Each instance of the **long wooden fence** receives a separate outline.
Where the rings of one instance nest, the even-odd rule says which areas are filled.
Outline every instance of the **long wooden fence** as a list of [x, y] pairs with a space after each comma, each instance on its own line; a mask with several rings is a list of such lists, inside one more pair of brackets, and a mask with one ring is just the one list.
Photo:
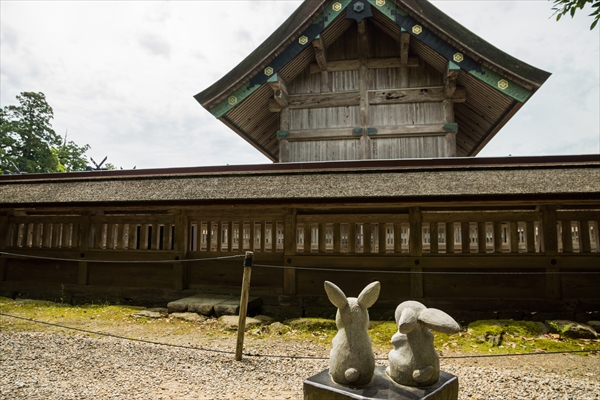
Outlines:
[[[586, 273], [600, 271], [600, 205], [514, 205], [509, 206], [395, 207], [358, 207], [333, 209], [321, 206], [278, 208], [270, 205], [241, 208], [195, 207], [103, 210], [83, 209], [14, 210], [6, 213], [0, 221], [2, 236], [0, 251], [7, 253], [0, 258], [0, 280], [3, 292], [45, 290], [43, 285], [65, 285], [74, 293], [87, 291], [136, 296], [140, 290], [153, 289], [152, 295], [169, 297], [187, 290], [234, 291], [239, 289], [240, 273], [239, 260], [201, 261], [253, 251], [256, 263], [274, 268], [257, 268], [253, 274], [253, 293], [278, 298], [268, 303], [274, 306], [284, 298], [303, 309], [324, 307], [321, 281], [325, 279], [336, 281], [351, 294], [367, 282], [378, 278], [383, 284], [382, 299], [415, 298], [438, 300], [444, 304], [455, 302], [463, 308], [467, 299], [488, 299], [494, 305], [504, 298], [506, 308], [515, 307], [525, 299], [535, 308], [549, 299], [557, 304], [576, 300], [581, 309], [592, 309], [600, 304], [600, 276]], [[372, 272], [352, 273], [353, 269]], [[24, 258], [17, 255], [41, 257]]]

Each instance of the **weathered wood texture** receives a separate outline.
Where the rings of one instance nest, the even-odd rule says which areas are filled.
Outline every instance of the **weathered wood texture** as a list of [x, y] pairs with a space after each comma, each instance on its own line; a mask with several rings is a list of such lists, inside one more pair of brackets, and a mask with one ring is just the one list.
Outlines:
[[[456, 87], [456, 74], [452, 75], [453, 90], [448, 90], [448, 80], [432, 66], [414, 61], [408, 54], [409, 37], [403, 35], [393, 39], [366, 19], [359, 25], [345, 31], [336, 41], [325, 47], [322, 41], [315, 42], [317, 62], [308, 67], [287, 85], [289, 96], [284, 104], [278, 97], [282, 91], [276, 91], [271, 110], [283, 112], [282, 107], [289, 105], [289, 127], [290, 135], [280, 140], [280, 161], [291, 162], [340, 160], [436, 157], [451, 157], [456, 155], [456, 133], [449, 134], [442, 129], [437, 131], [438, 137], [419, 137], [424, 134], [417, 128], [454, 122], [453, 112], [454, 102], [465, 102], [465, 89]], [[342, 136], [331, 134], [331, 129], [363, 129], [359, 134]], [[405, 127], [412, 127], [413, 138], [398, 137], [406, 133]], [[389, 135], [381, 140], [380, 135]], [[353, 138], [358, 140], [346, 141]]]
[[[270, 265], [278, 268], [253, 267], [252, 292], [265, 295], [323, 296], [322, 282], [327, 279], [336, 282], [349, 294], [359, 292], [367, 281], [382, 281], [382, 301], [394, 300], [400, 292], [414, 298], [451, 300], [476, 299], [522, 301], [526, 304], [541, 304], [544, 299], [558, 302], [576, 299], [584, 305], [599, 300], [600, 275], [588, 273], [598, 271], [600, 242], [598, 236], [600, 206], [530, 205], [462, 206], [458, 203], [421, 207], [390, 203], [379, 206], [363, 204], [343, 205], [317, 204], [283, 209], [269, 204], [233, 208], [226, 206], [190, 206], [179, 209], [148, 209], [146, 213], [121, 207], [117, 212], [90, 213], [87, 209], [69, 210], [69, 217], [38, 210], [7, 216], [2, 225], [6, 251], [14, 255], [3, 257], [5, 264], [3, 288], [29, 288], [33, 285], [71, 285], [81, 291], [103, 288], [135, 292], [136, 288], [159, 290], [180, 290], [191, 289], [218, 292], [237, 293], [242, 275], [241, 258], [217, 259], [222, 256], [243, 254], [247, 250], [255, 251], [255, 264]], [[45, 260], [22, 258], [15, 254], [49, 258]]]

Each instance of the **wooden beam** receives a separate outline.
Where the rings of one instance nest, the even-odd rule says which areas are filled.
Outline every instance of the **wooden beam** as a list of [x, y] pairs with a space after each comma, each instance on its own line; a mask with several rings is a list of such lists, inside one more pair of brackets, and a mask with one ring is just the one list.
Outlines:
[[318, 37], [314, 39], [312, 43], [315, 50], [315, 57], [320, 70], [321, 71], [327, 71], [327, 64], [325, 48], [324, 44], [321, 38], [319, 37]]
[[373, 58], [367, 60], [367, 67], [370, 69], [395, 68], [404, 67], [419, 67], [419, 57], [408, 57], [406, 62], [403, 63], [401, 57], [390, 57], [388, 58]]
[[461, 103], [466, 101], [466, 88], [457, 88], [451, 98], [447, 98], [444, 93], [444, 88], [440, 86], [434, 87], [417, 88], [405, 89], [377, 90], [369, 90], [369, 104], [400, 104], [426, 102], [441, 102], [447, 99], [453, 102], [459, 102]]
[[288, 100], [290, 109], [301, 109], [314, 108], [330, 107], [353, 106], [360, 105], [360, 92], [356, 91], [352, 92], [327, 93], [323, 94], [302, 94], [289, 96]]
[[[420, 64], [420, 58], [412, 56], [414, 57], [408, 57], [407, 62], [403, 63], [400, 57], [372, 58], [367, 59], [367, 68], [372, 69], [408, 67], [418, 67]], [[331, 72], [340, 72], [360, 69], [360, 61], [357, 59], [348, 59], [350, 60], [328, 61], [326, 71]], [[310, 66], [310, 73], [313, 74], [318, 73], [322, 71], [318, 63], [312, 63]]]
[[400, 61], [403, 65], [407, 65], [408, 64], [410, 39], [411, 35], [407, 32], [402, 32], [400, 36]]
[[446, 98], [450, 98], [453, 96], [457, 86], [456, 82], [460, 71], [460, 67], [455, 64], [451, 61], [449, 61], [446, 70], [446, 74], [444, 88], [444, 93]]
[[288, 135], [284, 139], [288, 141], [313, 140], [320, 140], [343, 139], [356, 140], [360, 138], [360, 136], [353, 134], [351, 128], [333, 128], [329, 129], [307, 130], [288, 131]]
[[277, 90], [274, 94], [274, 100], [278, 103], [281, 108], [283, 108], [287, 107], [289, 103], [288, 99], [288, 95], [285, 91], [281, 90]]
[[425, 124], [421, 125], [392, 126], [378, 127], [377, 134], [372, 136], [373, 139], [384, 137], [389, 138], [389, 137], [412, 136], [435, 135], [446, 135], [448, 132], [445, 124]]
[[287, 88], [287, 84], [279, 74], [274, 74], [268, 81], [269, 85], [270, 85], [274, 92], [274, 93], [280, 90], [287, 94], [289, 93]]

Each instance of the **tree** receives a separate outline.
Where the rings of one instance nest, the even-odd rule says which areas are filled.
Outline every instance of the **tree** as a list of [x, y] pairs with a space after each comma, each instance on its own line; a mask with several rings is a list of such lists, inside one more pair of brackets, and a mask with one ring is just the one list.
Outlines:
[[23, 92], [16, 96], [19, 104], [6, 106], [4, 109], [0, 109], [0, 170], [18, 170], [22, 172], [33, 173], [74, 171], [85, 170], [87, 162], [83, 155], [90, 148], [87, 144], [81, 147], [72, 142], [67, 142], [66, 135], [64, 140], [52, 130], [53, 109], [47, 102], [44, 93]]
[[83, 155], [91, 148], [87, 143], [83, 146], [79, 146], [72, 141], [67, 142], [67, 135], [66, 133], [63, 142], [61, 146], [53, 150], [56, 154], [59, 162], [58, 169], [61, 172], [82, 171], [86, 170], [87, 164], [87, 160]]
[[552, 10], [555, 11], [554, 15], [556, 15], [556, 20], [559, 21], [563, 15], [569, 14], [573, 18], [578, 9], [581, 10], [587, 5], [590, 4], [593, 9], [592, 13], [588, 15], [594, 18], [590, 28], [592, 31], [596, 26], [600, 18], [600, 0], [553, 0], [553, 6]]

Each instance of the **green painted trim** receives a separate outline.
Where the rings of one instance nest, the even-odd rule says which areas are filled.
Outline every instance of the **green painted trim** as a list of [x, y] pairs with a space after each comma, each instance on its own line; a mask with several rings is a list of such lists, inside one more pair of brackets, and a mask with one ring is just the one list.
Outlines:
[[378, 133], [378, 129], [374, 127], [370, 127], [368, 128], [367, 129], [367, 135], [374, 135]]
[[363, 128], [357, 127], [352, 129], [352, 134], [355, 135], [362, 135], [363, 131]]
[[453, 61], [449, 60], [449, 64], [448, 69], [451, 71], [459, 71], [461, 69], [459, 65], [455, 64]]
[[289, 136], [289, 132], [287, 131], [277, 131], [276, 134], [277, 139], [281, 139], [286, 138]]
[[449, 123], [451, 124], [446, 124], [443, 126], [443, 130], [447, 132], [454, 132], [454, 133], [458, 132], [458, 124], [456, 123]]
[[[231, 94], [224, 100], [209, 110], [210, 113], [218, 119], [236, 107], [262, 86], [258, 84], [250, 87], [245, 83], [238, 89]], [[343, 13], [352, 0], [332, 0], [322, 13], [313, 20], [312, 25], [325, 19], [324, 24], [324, 29], [333, 22], [334, 19]], [[334, 11], [332, 7], [334, 3], [340, 3], [342, 7], [339, 11]], [[267, 82], [273, 82], [272, 79], [275, 78], [276, 73], [271, 76]], [[251, 77], [249, 81], [251, 81], [253, 77]], [[260, 71], [259, 74], [264, 72]]]
[[531, 91], [516, 83], [502, 76], [482, 65], [483, 74], [474, 71], [468, 72], [473, 76], [497, 90], [520, 102], [525, 102], [531, 94]]
[[262, 85], [255, 85], [249, 88], [245, 83], [239, 89], [234, 92], [226, 99], [214, 107], [209, 110], [211, 114], [218, 119], [224, 115], [232, 109], [236, 107], [243, 101], [258, 89]]
[[[385, 4], [382, 6], [377, 6], [377, 0], [368, 0], [371, 5], [379, 11], [395, 22], [395, 16], [394, 18], [395, 13], [399, 13], [401, 15], [408, 15], [404, 11], [395, 5], [395, 0], [385, 0]], [[401, 30], [404, 31], [404, 29]]]
[[278, 75], [279, 74], [275, 73], [267, 80], [267, 83], [274, 83], [278, 82]]
[[[531, 96], [532, 92], [526, 88], [498, 74], [481, 64], [483, 74], [475, 71], [465, 71], [488, 85], [510, 97], [520, 102], [524, 102]], [[396, 24], [395, 14], [404, 16], [408, 14], [398, 7], [393, 0], [386, 0], [384, 5], [380, 7], [376, 4], [378, 0], [368, 0], [371, 4], [385, 15]], [[449, 59], [448, 59], [450, 68], [461, 67]], [[412, 34], [413, 38], [419, 39], [418, 37]], [[460, 53], [457, 49], [455, 53]], [[401, 26], [401, 30], [404, 31], [404, 30]]]

